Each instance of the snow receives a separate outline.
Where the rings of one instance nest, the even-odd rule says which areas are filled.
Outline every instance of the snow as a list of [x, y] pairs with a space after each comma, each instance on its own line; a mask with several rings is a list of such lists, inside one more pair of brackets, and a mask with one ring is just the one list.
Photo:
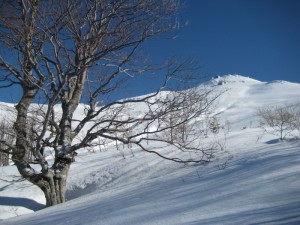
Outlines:
[[[60, 205], [48, 208], [44, 208], [45, 201], [42, 192], [37, 188], [25, 181], [9, 183], [3, 180], [18, 179], [16, 169], [12, 166], [0, 167], [0, 224], [10, 225], [59, 224], [103, 224], [107, 225], [168, 224], [281, 224], [300, 224], [300, 140], [292, 136], [284, 141], [278, 141], [275, 136], [267, 135], [262, 136], [262, 131], [258, 126], [258, 119], [255, 115], [256, 108], [263, 105], [281, 105], [298, 102], [300, 94], [300, 84], [283, 81], [276, 81], [268, 83], [237, 75], [228, 75], [213, 79], [198, 88], [212, 88], [218, 92], [226, 91], [219, 99], [213, 112], [223, 125], [227, 120], [231, 127], [215, 136], [209, 136], [208, 140], [217, 140], [224, 148], [224, 152], [216, 157], [215, 161], [208, 164], [198, 165], [194, 164], [186, 165], [167, 161], [135, 148], [129, 149], [125, 146], [117, 150], [114, 145], [107, 145], [106, 149], [93, 149], [93, 153], [81, 149], [75, 163], [71, 167], [68, 183], [67, 202]], [[5, 115], [4, 109], [11, 105], [1, 104], [0, 115]], [[175, 154], [171, 149], [164, 149], [170, 155]], [[141, 113], [142, 109], [136, 108]]]

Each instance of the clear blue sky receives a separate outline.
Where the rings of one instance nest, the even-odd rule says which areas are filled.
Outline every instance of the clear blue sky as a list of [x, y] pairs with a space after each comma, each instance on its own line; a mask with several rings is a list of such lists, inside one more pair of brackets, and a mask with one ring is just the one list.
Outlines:
[[182, 21], [188, 20], [189, 25], [181, 30], [177, 38], [172, 40], [157, 42], [155, 48], [152, 48], [153, 54], [195, 56], [203, 66], [203, 72], [212, 75], [224, 75], [230, 73], [235, 73], [252, 77], [264, 81], [269, 81], [281, 79], [296, 82], [300, 82], [300, 0], [186, 0], [187, 7], [182, 15]]
[[[300, 83], [300, 0], [185, 0], [186, 6], [180, 16], [183, 25], [188, 20], [188, 25], [180, 30], [176, 39], [166, 40], [158, 39], [146, 45], [148, 52], [155, 60], [162, 61], [169, 56], [195, 57], [203, 67], [200, 72], [211, 77], [216, 75], [239, 74], [263, 81], [284, 80]], [[151, 80], [144, 80], [143, 83], [138, 83], [123, 96], [146, 94], [156, 83]], [[2, 90], [0, 93], [0, 101], [8, 100]]]
[[[165, 43], [166, 51], [171, 53], [196, 56], [203, 66], [202, 70], [210, 75], [223, 75], [231, 73], [235, 73], [248, 76], [262, 81], [283, 80], [295, 82], [300, 82], [300, 0], [186, 0], [187, 7], [182, 15], [183, 19], [189, 21], [189, 25], [180, 32], [178, 38], [168, 43]], [[163, 44], [158, 46], [157, 52], [164, 48]]]

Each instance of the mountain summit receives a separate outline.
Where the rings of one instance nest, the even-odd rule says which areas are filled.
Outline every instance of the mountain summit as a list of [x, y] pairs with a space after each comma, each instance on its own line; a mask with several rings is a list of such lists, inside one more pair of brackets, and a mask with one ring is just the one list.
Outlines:
[[239, 75], [234, 75], [228, 74], [230, 75], [218, 76], [214, 76], [211, 81], [212, 84], [217, 85], [221, 85], [227, 83], [238, 83], [255, 84], [262, 83], [262, 82], [251, 78]]

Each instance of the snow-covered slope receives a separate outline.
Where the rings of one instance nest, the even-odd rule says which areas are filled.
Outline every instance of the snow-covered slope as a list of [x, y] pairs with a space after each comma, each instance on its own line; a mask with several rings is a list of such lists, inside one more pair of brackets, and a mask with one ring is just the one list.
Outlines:
[[[26, 224], [30, 225], [39, 224], [123, 224], [133, 225], [138, 224], [300, 224], [300, 140], [292, 137], [282, 142], [277, 141], [275, 136], [265, 135], [261, 137], [262, 132], [258, 126], [258, 119], [255, 115], [256, 108], [263, 105], [281, 105], [298, 102], [300, 94], [300, 84], [281, 81], [267, 83], [236, 75], [229, 75], [221, 77], [217, 77], [199, 87], [212, 88], [218, 93], [225, 91], [219, 99], [214, 112], [221, 124], [227, 124], [227, 128], [217, 136], [208, 136], [209, 139], [218, 141], [224, 148], [224, 153], [217, 156], [214, 162], [204, 165], [184, 165], [164, 160], [136, 149], [122, 148], [118, 150], [113, 146], [109, 146], [105, 149], [94, 149], [94, 152], [81, 151], [76, 161], [71, 168], [67, 197], [69, 201], [64, 204], [42, 210], [44, 201], [41, 191], [26, 182], [8, 183], [0, 180], [0, 220], [0, 224]], [[0, 167], [0, 178], [8, 180], [15, 179], [10, 176], [17, 173], [13, 166]], [[5, 219], [33, 211], [37, 212], [10, 219]], [[0, 114], [5, 114], [2, 110], [10, 105], [1, 105]]]

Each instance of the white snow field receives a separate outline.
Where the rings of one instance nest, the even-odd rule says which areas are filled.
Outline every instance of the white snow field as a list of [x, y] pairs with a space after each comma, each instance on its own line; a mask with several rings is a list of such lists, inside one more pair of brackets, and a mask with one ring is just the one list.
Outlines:
[[[279, 141], [278, 137], [263, 133], [255, 114], [257, 107], [265, 105], [282, 105], [300, 102], [300, 84], [283, 81], [276, 81], [268, 83], [262, 82], [238, 75], [228, 75], [222, 77], [218, 77], [198, 87], [213, 88], [217, 91], [228, 90], [219, 99], [214, 112], [221, 124], [227, 124], [226, 128], [217, 135], [210, 134], [205, 140], [216, 141], [222, 145], [224, 149], [210, 164], [192, 164], [186, 165], [164, 160], [154, 155], [143, 152], [137, 148], [128, 149], [121, 147], [118, 151], [114, 145], [108, 145], [106, 149], [81, 150], [75, 162], [71, 167], [68, 183], [67, 203], [44, 209], [44, 198], [41, 191], [26, 181], [9, 183], [3, 180], [14, 180], [19, 179], [16, 169], [12, 166], [0, 167], [0, 225], [77, 225], [81, 224], [110, 225], [132, 225], [151, 224], [164, 225], [229, 224], [300, 224], [300, 133], [294, 133], [283, 141]], [[7, 116], [7, 109], [14, 105], [1, 103], [0, 117]], [[171, 155], [175, 153], [169, 149], [162, 149], [165, 153]]]

